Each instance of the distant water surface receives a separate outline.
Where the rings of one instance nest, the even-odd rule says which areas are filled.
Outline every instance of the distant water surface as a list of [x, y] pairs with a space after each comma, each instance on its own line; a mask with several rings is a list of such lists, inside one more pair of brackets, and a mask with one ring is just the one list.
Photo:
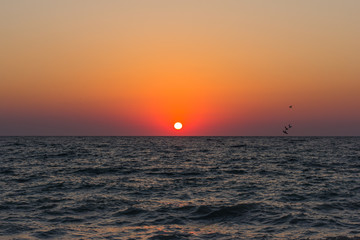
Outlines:
[[355, 137], [0, 137], [0, 239], [217, 239], [359, 239], [360, 233], [360, 137]]

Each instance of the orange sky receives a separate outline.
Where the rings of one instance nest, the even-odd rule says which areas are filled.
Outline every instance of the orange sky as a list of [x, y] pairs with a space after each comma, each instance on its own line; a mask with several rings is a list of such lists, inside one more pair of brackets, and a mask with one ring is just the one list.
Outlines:
[[[95, 1], [46, 0], [22, 1], [2, 0], [0, 4], [0, 135], [276, 135], [281, 135], [283, 126], [291, 122], [294, 126], [291, 135], [360, 135], [360, 129], [360, 26], [360, 2], [356, 0], [337, 1], [333, 0], [301, 1], [277, 0], [273, 1], [201, 0], [169, 0]], [[181, 131], [174, 130], [173, 125], [177, 120], [185, 125]], [[294, 110], [287, 109], [292, 103]]]

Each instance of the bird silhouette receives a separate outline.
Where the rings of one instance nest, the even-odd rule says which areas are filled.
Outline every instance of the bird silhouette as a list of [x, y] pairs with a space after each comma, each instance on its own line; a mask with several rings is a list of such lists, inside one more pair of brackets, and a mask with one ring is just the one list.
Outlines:
[[[289, 134], [288, 131], [289, 129], [290, 131], [290, 128], [294, 127], [290, 124], [288, 124], [288, 125], [284, 127], [283, 133], [285, 134]], [[289, 109], [293, 109], [293, 105], [289, 105]]]

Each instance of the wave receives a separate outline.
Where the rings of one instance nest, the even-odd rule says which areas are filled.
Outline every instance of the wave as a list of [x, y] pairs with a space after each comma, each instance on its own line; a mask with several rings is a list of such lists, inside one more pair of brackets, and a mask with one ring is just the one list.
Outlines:
[[35, 232], [34, 236], [38, 237], [39, 238], [57, 238], [63, 236], [67, 234], [67, 231], [65, 229], [59, 228], [55, 228], [47, 231], [39, 231]]
[[186, 240], [193, 236], [192, 235], [192, 234], [183, 233], [179, 232], [174, 232], [176, 233], [155, 233], [155, 235], [147, 239], [150, 240], [167, 240], [171, 239], [182, 240]]
[[248, 146], [245, 144], [240, 144], [238, 145], [232, 145], [229, 147], [234, 148], [244, 148]]
[[145, 213], [146, 211], [142, 209], [133, 207], [130, 207], [124, 210], [121, 210], [117, 212], [112, 215], [114, 217], [131, 216], [133, 216]]
[[107, 174], [122, 173], [125, 171], [123, 170], [130, 172], [135, 172], [135, 170], [133, 170], [127, 169], [123, 167], [87, 167], [89, 168], [84, 168], [73, 170], [74, 175], [75, 174], [88, 175], [94, 175]]
[[197, 220], [209, 220], [224, 219], [228, 218], [241, 217], [245, 215], [247, 213], [251, 211], [256, 210], [259, 206], [258, 204], [254, 203], [241, 203], [243, 204], [238, 204], [230, 206], [223, 206], [217, 207], [205, 205], [197, 207], [196, 210], [192, 213], [192, 217], [190, 217], [190, 219]]

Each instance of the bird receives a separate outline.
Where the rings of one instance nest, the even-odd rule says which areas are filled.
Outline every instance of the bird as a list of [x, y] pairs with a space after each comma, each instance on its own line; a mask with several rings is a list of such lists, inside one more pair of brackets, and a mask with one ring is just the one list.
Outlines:
[[290, 124], [289, 123], [288, 128], [292, 128], [292, 125]]
[[288, 129], [285, 125], [285, 129], [287, 132]]
[[284, 135], [285, 134], [287, 134], [289, 133], [285, 130], [283, 130]]

